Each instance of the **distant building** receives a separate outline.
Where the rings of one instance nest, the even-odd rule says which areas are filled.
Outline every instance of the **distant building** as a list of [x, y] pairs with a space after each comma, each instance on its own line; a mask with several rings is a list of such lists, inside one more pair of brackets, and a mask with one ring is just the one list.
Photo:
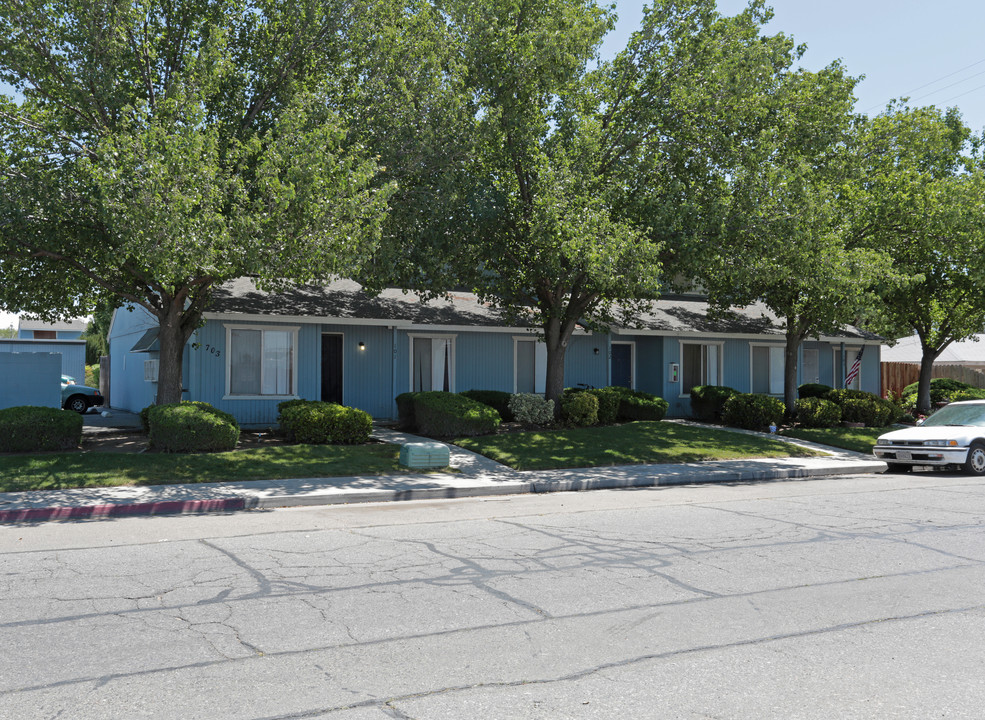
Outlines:
[[50, 323], [44, 321], [19, 318], [16, 338], [21, 339], [50, 340], [78, 340], [86, 328], [88, 321], [84, 319], [72, 319]]

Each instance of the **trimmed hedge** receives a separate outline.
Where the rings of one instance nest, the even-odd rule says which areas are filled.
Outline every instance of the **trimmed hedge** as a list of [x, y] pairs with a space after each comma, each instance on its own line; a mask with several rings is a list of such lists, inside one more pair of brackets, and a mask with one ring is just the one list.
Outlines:
[[618, 413], [619, 418], [632, 421], [639, 420], [659, 421], [663, 419], [669, 407], [669, 403], [663, 399], [647, 393], [613, 385], [610, 389], [615, 391], [619, 395], [620, 401]]
[[[948, 378], [935, 378], [930, 380], [930, 394], [931, 402], [936, 404], [951, 401], [951, 396], [954, 392], [973, 390], [974, 386], [959, 380]], [[905, 405], [907, 402], [915, 404], [919, 383], [915, 382], [904, 387], [901, 394]]]
[[828, 393], [835, 389], [829, 385], [821, 383], [805, 383], [797, 387], [797, 397], [804, 398], [826, 398]]
[[509, 407], [509, 402], [512, 394], [504, 391], [486, 390], [470, 390], [459, 393], [461, 395], [475, 401], [491, 407], [497, 411], [504, 422], [514, 422], [515, 419]]
[[598, 400], [592, 393], [585, 391], [577, 391], [573, 392], [565, 392], [561, 399], [561, 414], [562, 418], [573, 425], [583, 427], [597, 425], [599, 404]]
[[527, 427], [540, 427], [552, 424], [554, 420], [554, 402], [541, 395], [532, 393], [519, 393], [511, 396], [509, 403], [509, 408], [516, 421]]
[[970, 388], [972, 389], [956, 391], [950, 394], [950, 402], [956, 402], [968, 400], [974, 400], [985, 399], [985, 388]]
[[611, 425], [617, 423], [620, 403], [620, 396], [618, 392], [611, 387], [606, 388], [590, 389], [585, 391], [595, 397], [598, 402], [598, 424], [603, 425]]
[[690, 392], [690, 398], [692, 413], [697, 419], [709, 422], [721, 422], [722, 413], [725, 402], [731, 397], [739, 393], [739, 391], [727, 386], [706, 385], [693, 387]]
[[150, 443], [153, 448], [162, 452], [196, 452], [203, 451], [212, 452], [233, 450], [238, 442], [240, 432], [238, 424], [232, 415], [219, 410], [204, 402], [187, 401], [179, 403], [160, 405], [150, 407], [147, 414], [150, 433]]
[[903, 411], [893, 403], [872, 393], [851, 389], [836, 389], [829, 392], [825, 398], [837, 404], [841, 409], [843, 422], [863, 423], [869, 427], [882, 427], [898, 421], [903, 417]]
[[149, 426], [149, 417], [148, 419], [149, 412], [154, 405], [149, 405], [140, 410], [139, 415], [142, 430], [144, 434], [149, 434], [150, 429]]
[[369, 414], [361, 410], [323, 401], [292, 400], [277, 405], [280, 412], [278, 419], [280, 426], [290, 440], [300, 444], [363, 444], [368, 442], [372, 429], [372, 419]]
[[398, 416], [398, 424], [401, 429], [408, 430], [416, 430], [415, 405], [415, 401], [420, 392], [407, 392], [396, 396], [395, 401], [397, 406]]
[[428, 436], [445, 437], [457, 437], [483, 435], [493, 433], [501, 422], [500, 416], [493, 408], [458, 394], [438, 391], [416, 393], [414, 400], [414, 415], [418, 432]]
[[799, 425], [806, 428], [827, 428], [836, 426], [841, 422], [842, 414], [841, 408], [835, 403], [819, 397], [799, 398], [796, 402], [796, 414]]
[[0, 410], [0, 452], [18, 452], [63, 451], [77, 448], [81, 442], [83, 420], [80, 414], [56, 408], [33, 406], [16, 406]]
[[785, 409], [784, 403], [779, 399], [768, 395], [758, 394], [737, 394], [728, 399], [724, 405], [722, 417], [724, 423], [729, 426], [753, 430], [763, 430], [772, 424], [779, 424], [784, 417]]

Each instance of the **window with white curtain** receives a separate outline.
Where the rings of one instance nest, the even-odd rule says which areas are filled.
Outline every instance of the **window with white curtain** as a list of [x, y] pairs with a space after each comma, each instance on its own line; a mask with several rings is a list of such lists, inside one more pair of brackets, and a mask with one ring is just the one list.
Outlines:
[[411, 388], [413, 392], [430, 391], [454, 391], [454, 337], [445, 337], [411, 336]]
[[784, 393], [784, 348], [777, 346], [761, 346], [755, 345], [751, 347], [752, 359], [751, 365], [752, 373], [751, 392], [759, 394], [768, 394], [779, 395]]
[[292, 396], [296, 394], [295, 379], [295, 359], [296, 329], [262, 329], [239, 327], [232, 327], [228, 329], [228, 366], [229, 396]]

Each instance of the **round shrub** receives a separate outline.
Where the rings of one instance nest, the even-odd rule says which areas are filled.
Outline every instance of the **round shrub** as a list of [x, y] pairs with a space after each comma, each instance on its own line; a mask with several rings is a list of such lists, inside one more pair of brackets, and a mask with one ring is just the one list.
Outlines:
[[202, 451], [215, 452], [232, 450], [237, 444], [239, 437], [239, 426], [233, 416], [202, 402], [183, 402], [172, 404], [159, 405], [149, 408], [148, 415], [151, 447], [162, 452], [195, 452]]
[[149, 420], [148, 416], [149, 412], [154, 405], [149, 405], [140, 410], [139, 417], [143, 433], [145, 434], [149, 434]]
[[693, 415], [698, 419], [710, 422], [717, 422], [721, 420], [722, 412], [725, 402], [739, 391], [727, 386], [704, 385], [693, 387], [690, 392], [690, 399]]
[[619, 394], [620, 400], [618, 415], [620, 419], [629, 420], [635, 420], [658, 421], [663, 419], [669, 407], [669, 403], [663, 399], [648, 393], [617, 386], [611, 388]]
[[856, 398], [845, 398], [840, 404], [843, 422], [862, 423], [868, 427], [882, 427], [888, 425], [891, 414], [890, 409], [876, 400], [869, 398]]
[[408, 392], [397, 395], [395, 399], [398, 413], [398, 424], [401, 429], [408, 430], [416, 430], [416, 420], [414, 410], [415, 398], [421, 393], [415, 392]]
[[504, 391], [486, 390], [470, 390], [459, 393], [459, 394], [493, 408], [497, 411], [504, 422], [514, 422], [515, 418], [509, 408], [510, 393]]
[[564, 420], [576, 426], [584, 427], [598, 424], [598, 411], [599, 405], [598, 400], [592, 393], [584, 392], [564, 393], [561, 400], [561, 415]]
[[951, 402], [957, 402], [969, 400], [974, 400], [985, 399], [985, 389], [981, 388], [972, 388], [967, 390], [961, 390], [951, 393], [949, 400]]
[[439, 391], [417, 393], [414, 402], [414, 413], [418, 430], [422, 434], [434, 437], [459, 437], [483, 435], [493, 433], [500, 424], [501, 418], [493, 408], [458, 394]]
[[82, 416], [77, 413], [49, 407], [27, 406], [16, 406], [0, 410], [0, 452], [29, 452], [71, 450], [77, 448], [81, 441], [83, 423]]
[[611, 388], [590, 389], [585, 391], [594, 396], [598, 402], [598, 424], [603, 425], [611, 425], [617, 422], [620, 399], [618, 392]]
[[282, 403], [278, 406], [281, 411], [278, 420], [280, 426], [290, 440], [302, 444], [362, 444], [368, 441], [372, 430], [372, 419], [369, 414], [361, 410], [323, 401], [307, 401], [301, 400]]
[[840, 406], [844, 422], [862, 423], [870, 427], [882, 427], [896, 421], [903, 416], [903, 411], [893, 403], [872, 393], [851, 389], [836, 389], [829, 392], [826, 398]]
[[806, 383], [798, 386], [798, 396], [803, 399], [808, 398], [825, 398], [829, 392], [833, 389], [831, 386], [819, 383]]
[[[946, 402], [950, 400], [950, 394], [955, 392], [973, 389], [973, 386], [965, 382], [949, 378], [933, 378], [930, 382], [930, 386], [931, 402], [935, 403]], [[918, 391], [919, 382], [915, 382], [904, 387], [902, 391], [902, 396], [916, 395]]]
[[782, 401], [772, 396], [759, 394], [737, 394], [727, 400], [723, 409], [722, 419], [725, 424], [729, 426], [753, 430], [763, 430], [772, 424], [778, 424], [783, 418], [785, 411], [785, 407]]
[[512, 395], [509, 402], [509, 408], [516, 421], [528, 427], [540, 427], [550, 425], [554, 419], [554, 400], [548, 400], [542, 395], [531, 393], [518, 393]]
[[840, 423], [842, 415], [840, 407], [835, 403], [819, 397], [799, 398], [796, 402], [796, 414], [800, 426], [807, 428], [823, 428], [834, 427]]

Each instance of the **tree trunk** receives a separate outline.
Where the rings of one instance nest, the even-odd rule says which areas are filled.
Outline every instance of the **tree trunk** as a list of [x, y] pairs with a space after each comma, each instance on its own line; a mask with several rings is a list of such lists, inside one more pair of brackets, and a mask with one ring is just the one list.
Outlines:
[[185, 345], [198, 324], [199, 314], [185, 310], [183, 300], [174, 299], [158, 314], [160, 354], [156, 403], [160, 405], [180, 402], [182, 398], [183, 354]]
[[552, 318], [546, 323], [544, 328], [547, 353], [546, 380], [545, 395], [546, 399], [554, 401], [554, 412], [555, 418], [560, 417], [561, 402], [564, 386], [565, 357], [567, 346], [573, 330], [573, 323], [569, 329], [566, 324]]
[[785, 338], [784, 361], [784, 402], [786, 409], [786, 417], [789, 422], [796, 418], [796, 402], [798, 395], [797, 375], [798, 369], [799, 349], [803, 341], [804, 335], [799, 332], [792, 332], [788, 330]]
[[917, 400], [917, 413], [927, 415], [932, 411], [932, 406], [930, 393], [931, 387], [932, 372], [934, 363], [939, 354], [929, 347], [923, 346], [922, 351]]
[[807, 333], [808, 328], [806, 324], [794, 316], [788, 316], [786, 320], [784, 358], [784, 402], [786, 410], [786, 417], [789, 422], [796, 418], [796, 402], [798, 395], [797, 377], [799, 353], [799, 349]]

